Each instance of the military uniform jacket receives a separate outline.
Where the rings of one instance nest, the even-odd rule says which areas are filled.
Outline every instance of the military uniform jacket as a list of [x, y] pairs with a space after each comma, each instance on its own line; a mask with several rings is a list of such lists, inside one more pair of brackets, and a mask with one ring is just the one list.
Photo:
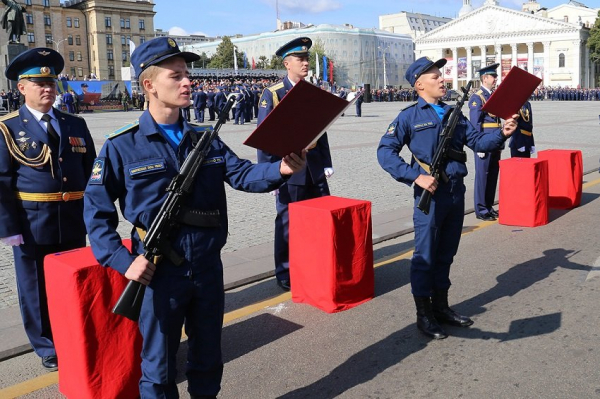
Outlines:
[[[148, 230], [167, 196], [166, 189], [190, 151], [202, 128], [182, 120], [184, 136], [177, 150], [167, 143], [149, 112], [145, 110], [138, 123], [114, 133], [105, 143], [94, 163], [94, 169], [85, 193], [85, 211], [84, 216], [94, 254], [100, 263], [124, 273], [137, 255], [133, 255], [122, 245], [120, 236], [117, 232], [118, 215], [114, 202], [118, 201], [123, 216], [136, 227]], [[253, 164], [249, 161], [241, 159], [218, 138], [213, 141], [211, 148], [198, 173], [186, 205], [200, 211], [220, 211], [220, 227], [197, 227], [181, 225], [170, 239], [173, 250], [193, 264], [197, 264], [201, 257], [211, 256], [218, 257], [227, 237], [227, 213], [224, 181], [235, 189], [251, 192], [268, 192], [280, 186], [284, 181], [279, 171], [280, 164]], [[143, 245], [136, 231], [132, 232], [133, 254], [143, 253]], [[176, 268], [186, 274], [189, 267]]]
[[[436, 150], [443, 125], [433, 108], [423, 99], [419, 97], [418, 102], [404, 109], [390, 125], [381, 140], [377, 152], [378, 160], [381, 166], [396, 180], [410, 185], [417, 179], [420, 174], [428, 174], [415, 160], [414, 156], [423, 163], [430, 165]], [[464, 145], [478, 152], [487, 152], [499, 149], [506, 139], [500, 131], [490, 134], [485, 134], [477, 130], [462, 114], [454, 132], [451, 147], [456, 150], [462, 151]], [[446, 164], [445, 171], [450, 179], [459, 180], [467, 175], [466, 163], [450, 160]], [[398, 155], [404, 146], [408, 146], [414, 157], [408, 162]], [[446, 121], [453, 108], [440, 101], [445, 110], [444, 121]]]
[[27, 108], [23, 105], [20, 109], [2, 118], [2, 122], [9, 130], [9, 145], [13, 143], [26, 159], [31, 160], [42, 155], [45, 147], [50, 149], [50, 159], [42, 165], [34, 167], [26, 165], [14, 158], [7, 145], [6, 137], [0, 136], [0, 237], [22, 234], [26, 243], [49, 245], [77, 240], [86, 235], [83, 220], [83, 203], [82, 199], [65, 201], [35, 201], [17, 199], [17, 193], [54, 194], [76, 192], [82, 192], [85, 188], [91, 172], [92, 164], [96, 154], [91, 135], [83, 119], [54, 109], [53, 112], [58, 121], [61, 139], [59, 147], [51, 146], [47, 133]]
[[[481, 88], [473, 94], [469, 99], [469, 119], [474, 126], [481, 132], [488, 133], [493, 133], [495, 134], [501, 132], [501, 127], [500, 118], [494, 115], [488, 113], [482, 110], [483, 106], [490, 97], [492, 93], [482, 88]], [[505, 147], [503, 146], [497, 150], [503, 149]]]
[[[324, 168], [332, 168], [332, 161], [328, 141], [327, 134], [323, 134], [316, 143], [316, 147], [308, 151], [306, 158], [306, 166], [303, 170], [296, 173], [288, 180], [287, 184], [294, 185], [307, 185], [309, 174], [313, 183], [319, 183], [325, 181]], [[276, 105], [273, 100], [277, 103], [292, 89], [293, 85], [286, 76], [282, 82], [269, 87], [264, 90], [259, 101], [259, 110], [257, 120], [257, 125], [260, 125]], [[281, 159], [277, 156], [258, 150], [257, 153], [259, 162], [274, 162]], [[293, 120], [287, 126], [281, 128], [281, 135], [293, 134], [294, 128]], [[304, 117], [300, 115], [297, 117]]]
[[521, 108], [519, 111], [519, 117], [517, 120], [517, 129], [511, 137], [509, 147], [517, 149], [524, 147], [526, 150], [530, 150], [534, 146], [533, 127], [533, 123], [531, 105], [528, 100]]

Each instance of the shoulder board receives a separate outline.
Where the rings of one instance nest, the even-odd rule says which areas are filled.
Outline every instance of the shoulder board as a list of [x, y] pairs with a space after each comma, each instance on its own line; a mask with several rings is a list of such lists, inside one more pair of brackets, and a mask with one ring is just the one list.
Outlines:
[[203, 133], [208, 131], [209, 132], [214, 130], [213, 126], [208, 124], [204, 125], [200, 125], [191, 123], [188, 124], [198, 133]]
[[7, 114], [1, 117], [0, 118], [0, 122], [8, 120], [16, 117], [19, 115], [19, 111], [18, 110]]
[[282, 82], [281, 82], [267, 88], [269, 91], [274, 92], [284, 87], [284, 83]]
[[416, 106], [418, 103], [419, 102], [415, 102], [407, 106], [400, 111], [401, 112], [409, 108]]
[[138, 126], [139, 125], [139, 121], [137, 120], [133, 122], [124, 126], [109, 134], [105, 136], [107, 139], [111, 139], [116, 137], [124, 133], [126, 133], [132, 130]]
[[476, 93], [476, 94], [480, 95], [484, 93], [483, 92], [480, 88]]

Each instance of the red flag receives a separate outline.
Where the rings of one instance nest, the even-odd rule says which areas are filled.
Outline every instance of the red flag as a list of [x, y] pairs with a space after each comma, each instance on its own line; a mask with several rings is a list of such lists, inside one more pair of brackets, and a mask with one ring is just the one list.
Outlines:
[[255, 68], [255, 61], [253, 57], [252, 58], [252, 70], [256, 69]]
[[330, 59], [329, 62], [329, 81], [331, 82], [335, 81], [333, 79], [333, 74], [334, 66], [332, 61]]

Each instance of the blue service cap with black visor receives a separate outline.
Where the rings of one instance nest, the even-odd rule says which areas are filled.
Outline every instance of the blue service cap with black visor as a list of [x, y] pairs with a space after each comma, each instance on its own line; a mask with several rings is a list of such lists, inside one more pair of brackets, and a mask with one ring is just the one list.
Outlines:
[[443, 58], [436, 61], [435, 62], [427, 57], [422, 57], [417, 59], [414, 63], [409, 66], [405, 74], [406, 79], [414, 88], [414, 84], [421, 75], [434, 66], [440, 68], [446, 64], [447, 60]]
[[134, 69], [135, 77], [138, 78], [141, 73], [147, 68], [152, 65], [155, 65], [169, 58], [176, 56], [183, 58], [186, 63], [196, 61], [200, 59], [200, 55], [189, 52], [181, 52], [175, 40], [169, 37], [159, 37], [145, 42], [141, 44], [136, 48], [131, 56], [131, 63]]
[[64, 67], [64, 59], [59, 53], [52, 49], [48, 48], [32, 48], [20, 54], [10, 63], [6, 69], [5, 74], [9, 80], [18, 81], [22, 79], [27, 79], [36, 82], [48, 82], [56, 80], [59, 73], [61, 73]]
[[486, 75], [488, 74], [497, 77], [497, 69], [499, 65], [499, 63], [494, 63], [478, 70], [477, 72], [478, 72], [480, 76]]
[[300, 57], [309, 55], [309, 50], [312, 45], [312, 40], [307, 37], [299, 37], [285, 44], [278, 49], [275, 54], [283, 58], [287, 57], [289, 55], [295, 55]]

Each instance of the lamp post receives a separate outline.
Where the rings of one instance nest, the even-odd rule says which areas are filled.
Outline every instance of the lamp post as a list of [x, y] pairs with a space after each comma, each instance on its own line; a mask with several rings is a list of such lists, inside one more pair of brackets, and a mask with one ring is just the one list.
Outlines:
[[383, 75], [384, 85], [384, 89], [387, 88], [387, 84], [386, 65], [386, 51], [389, 50], [390, 45], [389, 47], [389, 45], [384, 48], [378, 46], [378, 50], [379, 49], [383, 51]]
[[69, 39], [67, 38], [56, 41], [52, 39], [50, 39], [54, 45], [57, 52], [59, 52], [59, 45], [63, 42]]

